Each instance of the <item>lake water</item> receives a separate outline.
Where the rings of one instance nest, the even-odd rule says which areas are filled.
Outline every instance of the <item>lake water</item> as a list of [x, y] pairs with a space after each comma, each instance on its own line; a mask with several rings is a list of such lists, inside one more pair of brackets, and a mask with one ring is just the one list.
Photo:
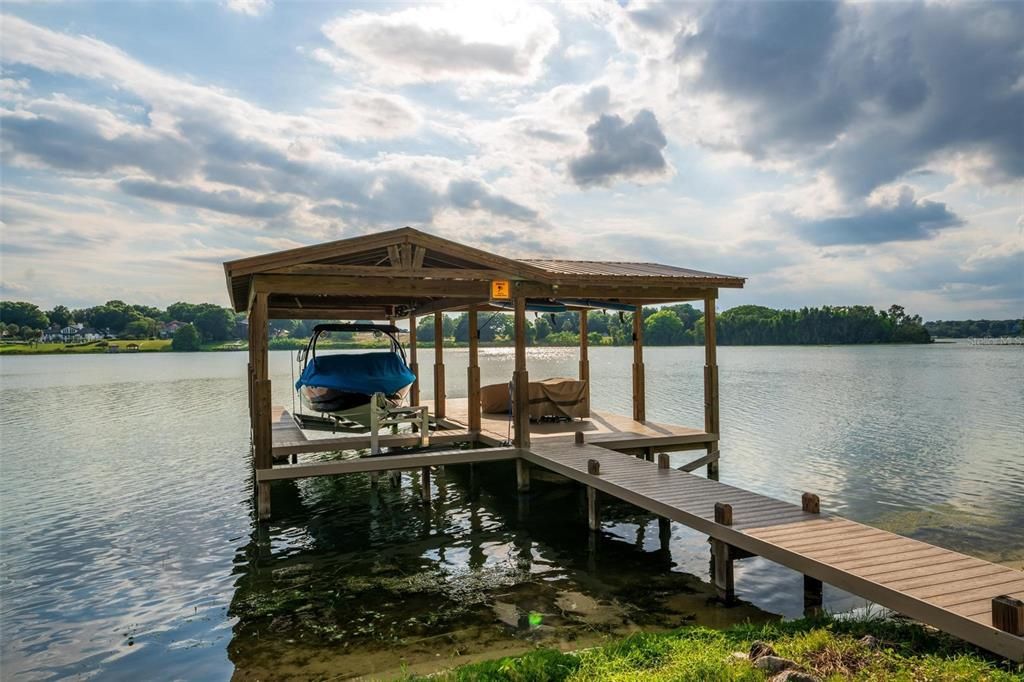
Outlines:
[[[601, 536], [590, 541], [576, 486], [538, 482], [526, 510], [518, 503], [510, 464], [449, 468], [433, 482], [433, 505], [421, 504], [415, 475], [371, 489], [364, 475], [274, 484], [274, 521], [260, 530], [253, 525], [243, 353], [13, 357], [0, 358], [0, 673], [5, 680], [73, 677], [115, 679], [335, 678], [361, 674], [393, 675], [546, 644], [570, 649], [635, 630], [799, 616], [802, 584], [799, 574], [757, 558], [737, 563], [737, 588], [744, 605], [726, 609], [709, 602], [707, 539], [676, 524], [667, 551], [659, 545], [656, 519], [623, 504], [606, 508]], [[916, 347], [760, 347], [720, 349], [722, 481], [793, 501], [808, 489], [831, 511], [988, 559], [1019, 564], [1024, 558], [1024, 351], [1013, 347], [972, 347], [959, 343]], [[652, 348], [646, 351], [649, 418], [701, 427], [702, 348]], [[596, 408], [629, 414], [630, 348], [592, 349], [593, 402]], [[574, 349], [530, 349], [531, 377], [573, 375], [577, 359]], [[508, 380], [512, 349], [485, 349], [481, 358], [483, 382]], [[270, 353], [275, 403], [289, 405], [290, 353]], [[448, 350], [445, 355], [450, 396], [464, 395], [465, 350]], [[826, 608], [844, 610], [861, 606], [857, 599], [826, 587]]]

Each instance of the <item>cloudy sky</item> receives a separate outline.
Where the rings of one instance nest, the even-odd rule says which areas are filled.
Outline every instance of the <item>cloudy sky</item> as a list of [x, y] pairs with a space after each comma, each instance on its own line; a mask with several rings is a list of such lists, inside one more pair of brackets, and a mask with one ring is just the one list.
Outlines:
[[756, 303], [775, 306], [899, 302], [929, 319], [1021, 316], [1024, 301], [1024, 3], [627, 3], [408, 5], [195, 0], [191, 2], [5, 3], [0, 31], [0, 143], [2, 147], [2, 297], [82, 306], [116, 298], [159, 305], [179, 300], [227, 302], [220, 262], [257, 253], [408, 224], [505, 254], [655, 261], [749, 277], [747, 290], [725, 294], [722, 304]]

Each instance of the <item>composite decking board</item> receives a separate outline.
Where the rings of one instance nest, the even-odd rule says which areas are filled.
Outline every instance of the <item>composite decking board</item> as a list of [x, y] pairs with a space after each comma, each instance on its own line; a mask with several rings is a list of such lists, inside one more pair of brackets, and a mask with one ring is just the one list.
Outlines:
[[[993, 596], [1018, 591], [1024, 588], [1024, 573], [1007, 569], [1007, 573], [994, 574], [975, 578], [949, 582], [917, 588], [903, 589], [903, 591], [921, 598], [933, 598], [935, 603], [954, 605], [968, 602], [983, 598], [989, 594]], [[1008, 573], [1017, 573], [1016, 577]]]
[[852, 531], [848, 534], [840, 534], [824, 538], [809, 538], [801, 542], [778, 542], [791, 550], [806, 553], [829, 549], [836, 550], [843, 548], [859, 546], [878, 540], [884, 539], [888, 536], [882, 532], [860, 532]]
[[[1004, 592], [1024, 594], [1024, 573], [971, 558], [961, 554], [835, 516], [803, 512], [799, 506], [775, 500], [674, 469], [658, 469], [653, 463], [637, 458], [625, 458], [594, 443], [535, 442], [522, 454], [526, 460], [654, 513], [682, 523], [736, 547], [777, 562], [1016, 660], [1024, 660], [1024, 639], [995, 629], [991, 622], [991, 598]], [[713, 522], [715, 502], [732, 503], [734, 526], [726, 526]], [[600, 461], [600, 474], [586, 473], [589, 459]]]
[[[875, 580], [897, 589], [906, 591], [911, 588], [922, 587], [958, 580], [1000, 573], [1004, 567], [982, 562], [978, 565], [960, 564], [957, 560], [946, 564], [931, 566], [932, 570], [926, 574], [907, 578], [895, 579], [885, 576], [874, 576]], [[954, 566], [948, 569], [947, 566]]]

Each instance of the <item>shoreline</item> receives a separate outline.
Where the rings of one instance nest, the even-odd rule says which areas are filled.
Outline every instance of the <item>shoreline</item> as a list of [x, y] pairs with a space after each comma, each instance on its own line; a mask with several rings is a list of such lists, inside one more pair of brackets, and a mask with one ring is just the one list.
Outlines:
[[[248, 345], [244, 343], [232, 344], [209, 344], [197, 351], [175, 351], [171, 349], [171, 341], [167, 340], [159, 347], [141, 347], [137, 350], [123, 350], [112, 352], [105, 347], [84, 344], [52, 348], [34, 348], [26, 344], [0, 344], [0, 356], [67, 355], [130, 355], [164, 353], [215, 353], [248, 351]], [[719, 344], [720, 347], [791, 347], [814, 348], [843, 347], [866, 347], [954, 345], [967, 339], [945, 339], [924, 343], [904, 343], [898, 342], [874, 343], [825, 344]], [[317, 346], [327, 350], [383, 350], [389, 347], [384, 344], [341, 343]], [[702, 348], [704, 345], [684, 344], [647, 345], [646, 348]], [[578, 344], [532, 344], [527, 348], [578, 348]], [[479, 342], [479, 348], [514, 348], [514, 344]], [[443, 347], [447, 349], [462, 349], [470, 347], [468, 342], [444, 342]], [[305, 347], [305, 343], [287, 347], [275, 347], [271, 344], [269, 351], [293, 351]], [[630, 345], [592, 344], [589, 348], [630, 348]], [[419, 343], [432, 345], [433, 341], [420, 341]], [[42, 346], [55, 346], [60, 344], [38, 344]], [[155, 340], [149, 340], [141, 343], [153, 344]], [[135, 341], [125, 342], [118, 339], [118, 343], [131, 343]]]

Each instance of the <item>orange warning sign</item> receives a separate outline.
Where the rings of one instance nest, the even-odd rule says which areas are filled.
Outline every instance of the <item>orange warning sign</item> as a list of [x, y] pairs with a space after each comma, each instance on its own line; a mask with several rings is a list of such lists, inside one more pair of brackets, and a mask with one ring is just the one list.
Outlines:
[[491, 282], [491, 293], [490, 298], [493, 300], [509, 300], [511, 297], [510, 281], [506, 280], [495, 280]]

